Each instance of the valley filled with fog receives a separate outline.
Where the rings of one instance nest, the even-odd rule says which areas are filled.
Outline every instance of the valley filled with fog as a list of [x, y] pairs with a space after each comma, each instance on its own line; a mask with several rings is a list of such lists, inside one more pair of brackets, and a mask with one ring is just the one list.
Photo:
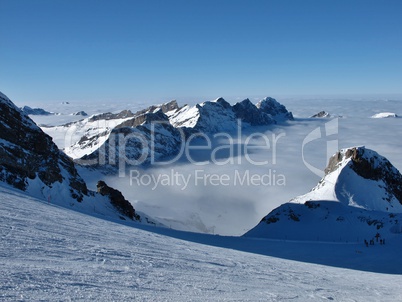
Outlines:
[[[293, 113], [295, 120], [267, 126], [252, 127], [213, 138], [208, 148], [202, 140], [192, 140], [193, 149], [188, 157], [184, 155], [173, 163], [142, 167], [128, 166], [124, 178], [117, 175], [104, 175], [97, 171], [80, 168], [79, 171], [91, 189], [96, 189], [96, 183], [100, 178], [121, 191], [134, 207], [173, 229], [224, 235], [241, 235], [251, 229], [269, 212], [280, 205], [299, 195], [307, 193], [318, 183], [327, 164], [329, 157], [341, 148], [363, 145], [387, 157], [396, 168], [402, 170], [402, 160], [399, 153], [402, 148], [402, 118], [371, 118], [376, 114], [386, 112], [402, 115], [402, 99], [390, 99], [370, 97], [359, 98], [285, 98], [277, 100]], [[71, 113], [85, 111], [88, 115], [107, 112], [117, 112], [127, 109], [133, 112], [143, 109], [152, 104], [146, 102], [142, 103], [115, 102], [111, 104], [101, 103], [76, 103], [72, 101], [67, 104], [56, 103], [16, 104], [42, 108], [59, 115], [30, 116], [39, 125], [59, 125], [84, 118]], [[49, 133], [60, 148], [65, 148], [66, 133]], [[330, 114], [328, 118], [310, 118], [321, 110]], [[179, 105], [196, 103], [178, 100]], [[226, 99], [232, 104], [239, 100]], [[48, 128], [41, 127], [46, 132]]]

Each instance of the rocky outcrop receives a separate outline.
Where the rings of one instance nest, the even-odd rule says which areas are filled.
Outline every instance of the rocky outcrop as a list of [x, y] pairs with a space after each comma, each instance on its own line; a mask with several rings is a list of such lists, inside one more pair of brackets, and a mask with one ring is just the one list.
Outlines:
[[294, 120], [292, 113], [287, 110], [285, 106], [281, 104], [273, 98], [269, 97], [267, 97], [257, 103], [256, 107], [260, 109], [262, 111], [270, 115], [276, 120], [278, 121], [283, 120]]
[[224, 131], [233, 131], [237, 129], [239, 120], [243, 123], [242, 127], [249, 126], [262, 126], [293, 119], [292, 113], [287, 111], [286, 107], [282, 105], [272, 98], [265, 98], [256, 105], [247, 99], [232, 106], [222, 98], [218, 98], [217, 100], [205, 102], [192, 106], [185, 106], [169, 117], [171, 124], [177, 128], [182, 128], [191, 133], [198, 132], [202, 132], [208, 134], [212, 134]]
[[245, 234], [245, 236], [284, 239], [333, 241], [363, 241], [363, 238], [370, 239], [378, 232], [389, 237], [390, 233], [400, 232], [400, 222], [402, 218], [402, 176], [396, 168], [384, 157], [372, 150], [362, 147], [351, 147], [353, 148], [342, 149], [330, 158], [324, 177], [315, 188], [305, 195], [299, 196], [273, 210], [254, 228]]
[[52, 115], [55, 113], [49, 112], [41, 108], [32, 108], [28, 106], [23, 106], [25, 107], [20, 108], [23, 113], [27, 115]]
[[388, 195], [386, 199], [390, 201], [393, 196], [402, 204], [402, 176], [398, 170], [385, 158], [374, 151], [363, 147], [355, 147], [347, 149], [338, 152], [330, 158], [329, 163], [325, 171], [326, 175], [334, 171], [340, 167], [344, 161], [350, 159], [350, 168], [358, 175], [365, 179], [372, 180], [377, 182], [381, 181], [384, 185], [383, 186]]
[[237, 103], [233, 106], [233, 111], [235, 112], [236, 118], [241, 120], [243, 122], [248, 124], [252, 126], [260, 126], [272, 124], [276, 123], [274, 119], [268, 113], [264, 112], [256, 107], [249, 99], [246, 99], [241, 102]]
[[310, 117], [313, 118], [327, 118], [331, 117], [329, 113], [325, 111], [321, 111], [317, 113]]
[[103, 181], [98, 181], [97, 186], [97, 192], [104, 196], [106, 196], [110, 199], [110, 203], [123, 215], [127, 216], [131, 219], [140, 220], [140, 216], [136, 214], [135, 210], [129, 201], [126, 200], [121, 192], [115, 189], [110, 187]]
[[74, 113], [71, 115], [78, 116], [88, 116], [88, 114], [84, 111], [79, 111]]
[[88, 191], [85, 183], [76, 171], [73, 161], [63, 153], [59, 151], [57, 147], [53, 142], [50, 136], [46, 135], [34, 122], [19, 109], [4, 95], [0, 93], [0, 179], [17, 188], [23, 190], [27, 189], [30, 181], [39, 180], [46, 186], [50, 188], [56, 184], [64, 184], [69, 190], [72, 198], [82, 202], [84, 195], [87, 195]]
[[113, 113], [109, 112], [96, 115], [93, 116], [88, 119], [89, 122], [92, 122], [102, 120], [103, 120], [123, 119], [135, 116], [136, 115], [129, 110], [124, 110], [118, 113]]

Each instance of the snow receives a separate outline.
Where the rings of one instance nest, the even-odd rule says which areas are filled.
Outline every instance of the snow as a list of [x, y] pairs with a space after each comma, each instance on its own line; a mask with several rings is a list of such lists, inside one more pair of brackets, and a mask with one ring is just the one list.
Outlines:
[[[130, 119], [133, 117], [126, 118], [105, 120], [105, 119], [92, 121], [92, 116], [82, 120], [70, 123], [65, 125], [49, 127], [43, 126], [41, 128], [44, 132], [51, 136], [58, 147], [63, 150], [69, 156], [74, 159], [81, 158], [82, 156], [90, 154], [99, 148], [108, 138], [113, 128], [125, 121]], [[87, 137], [88, 140], [80, 143], [81, 137]]]
[[[175, 221], [180, 229], [229, 235], [240, 235], [251, 229], [270, 211], [293, 198], [304, 194], [317, 184], [321, 177], [310, 171], [305, 165], [302, 159], [303, 153], [306, 161], [321, 171], [326, 167], [329, 157], [339, 148], [362, 145], [375, 150], [386, 157], [397, 169], [402, 170], [402, 157], [400, 156], [402, 148], [402, 119], [370, 119], [371, 116], [379, 112], [399, 112], [402, 99], [381, 99], [366, 97], [360, 99], [338, 98], [277, 98], [280, 103], [285, 105], [295, 115], [295, 120], [286, 125], [280, 124], [274, 126], [256, 127], [242, 132], [239, 137], [233, 136], [236, 146], [244, 147], [245, 138], [252, 132], [260, 132], [266, 134], [272, 143], [271, 134], [284, 134], [277, 143], [275, 162], [272, 145], [270, 150], [254, 150], [250, 156], [256, 160], [269, 160], [268, 165], [256, 166], [248, 163], [242, 152], [235, 152], [235, 164], [217, 165], [209, 163], [201, 167], [184, 161], [173, 167], [175, 171], [185, 176], [194, 175], [194, 170], [201, 169], [207, 174], [228, 175], [233, 176], [233, 170], [261, 175], [270, 170], [286, 177], [286, 186], [271, 185], [265, 186], [228, 186], [196, 185], [192, 183], [183, 191], [180, 186], [161, 186], [152, 191], [150, 186], [138, 186], [130, 184], [129, 174], [126, 178], [107, 176], [105, 182], [121, 191], [129, 201], [136, 201], [135, 208], [155, 217], [164, 217], [168, 226], [170, 221]], [[67, 118], [77, 118], [68, 114], [83, 110], [90, 114], [105, 112], [118, 112], [124, 109], [129, 109], [134, 112], [147, 107], [152, 104], [141, 103], [113, 102], [105, 104], [97, 102], [71, 102], [68, 106], [57, 104], [29, 104], [33, 107], [40, 107], [53, 112], [62, 112], [62, 116], [32, 116], [35, 121], [46, 124], [61, 124]], [[323, 108], [334, 116], [343, 116], [338, 120], [339, 128], [337, 134], [325, 137], [325, 126], [329, 119], [308, 119]], [[158, 176], [171, 171], [171, 166], [160, 168], [151, 166], [140, 173]], [[302, 154], [303, 139], [318, 127], [322, 133], [321, 137], [304, 146]], [[60, 148], [64, 148], [64, 135], [62, 131], [57, 134], [50, 133]], [[93, 189], [100, 178], [87, 173], [85, 179]], [[339, 147], [327, 153], [328, 143], [337, 139]], [[325, 199], [334, 200], [330, 191]], [[256, 102], [261, 98], [253, 98], [252, 102]], [[210, 154], [207, 154], [204, 158], [210, 159]], [[257, 139], [255, 143], [258, 144], [262, 141]], [[187, 103], [186, 99], [178, 102]], [[237, 100], [228, 100], [233, 103]]]
[[[2, 247], [0, 251], [0, 300], [5, 301], [28, 300], [83, 300], [116, 301], [130, 300], [143, 301], [204, 301], [208, 300], [275, 301], [289, 300], [302, 301], [332, 300], [339, 301], [398, 301], [402, 299], [401, 276], [392, 274], [375, 272], [384, 269], [383, 263], [390, 263], [384, 268], [391, 270], [391, 266], [400, 273], [401, 263], [400, 258], [401, 242], [390, 240], [389, 245], [366, 248], [352, 244], [328, 245], [319, 243], [303, 244], [296, 242], [269, 241], [240, 238], [200, 235], [150, 227], [139, 229], [91, 217], [42, 202], [13, 190], [0, 187], [0, 232]], [[318, 261], [336, 262], [340, 268], [276, 258], [269, 255], [278, 253], [286, 257], [314, 258]], [[342, 264], [346, 267], [350, 265], [365, 265], [367, 272], [342, 268]], [[268, 255], [260, 255], [241, 251], [253, 247]], [[202, 241], [201, 244], [172, 237], [185, 237], [193, 241]], [[210, 244], [226, 245], [232, 248], [215, 247]]]
[[398, 115], [394, 113], [390, 112], [381, 112], [383, 113], [378, 113], [372, 116], [371, 118], [393, 118], [398, 117]]

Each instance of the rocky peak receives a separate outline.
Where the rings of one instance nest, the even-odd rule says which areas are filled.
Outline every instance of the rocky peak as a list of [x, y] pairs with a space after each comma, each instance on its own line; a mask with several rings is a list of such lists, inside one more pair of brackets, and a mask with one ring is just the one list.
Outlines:
[[61, 152], [53, 142], [50, 136], [46, 135], [34, 122], [19, 109], [4, 95], [0, 93], [0, 179], [17, 188], [25, 191], [29, 186], [29, 181], [40, 180], [46, 186], [50, 188], [56, 183], [63, 184], [69, 189], [72, 197], [80, 202], [83, 198], [83, 195], [87, 195], [87, 188], [85, 183], [78, 174], [71, 159]]
[[237, 119], [241, 119], [242, 121], [251, 125], [252, 126], [256, 126], [267, 125], [275, 123], [275, 122], [270, 115], [257, 108], [249, 99], [246, 99], [241, 102], [237, 103], [233, 106], [233, 110], [235, 113]]
[[224, 108], [227, 109], [231, 108], [231, 107], [230, 103], [225, 100], [221, 97], [217, 99], [213, 102], [215, 102], [219, 104]]
[[384, 186], [383, 186], [388, 195], [388, 200], [393, 195], [402, 205], [402, 176], [398, 170], [391, 164], [389, 160], [374, 151], [361, 146], [362, 147], [355, 147], [341, 150], [331, 157], [328, 165], [325, 170], [326, 176], [336, 170], [347, 166], [351, 168], [356, 174], [365, 179], [383, 182]]
[[133, 113], [129, 110], [124, 110], [118, 113], [113, 113], [109, 112], [95, 115], [89, 118], [88, 121], [91, 122], [97, 121], [100, 120], [105, 120], [122, 119], [132, 117], [136, 114]]
[[129, 201], [124, 198], [123, 194], [119, 191], [113, 188], [108, 186], [104, 181], [98, 181], [97, 184], [97, 192], [104, 196], [107, 196], [109, 199], [111, 204], [122, 214], [132, 219], [140, 220], [139, 219], [140, 217], [136, 214], [135, 210]]
[[311, 118], [328, 118], [332, 116], [328, 113], [329, 112], [324, 111], [321, 111], [311, 116]]
[[148, 112], [138, 115], [131, 119], [127, 120], [115, 127], [116, 129], [126, 127], [135, 127], [144, 124], [148, 124], [154, 122], [164, 122], [168, 124], [169, 124], [169, 120], [162, 110], [158, 110], [153, 112]]
[[270, 97], [267, 97], [257, 103], [256, 107], [263, 111], [264, 112], [271, 115], [275, 119], [280, 118], [286, 120], [293, 120], [293, 116], [291, 112], [288, 112], [288, 111], [285, 106], [276, 101], [275, 99]]
[[29, 115], [52, 115], [53, 113], [47, 111], [41, 108], [32, 108], [28, 106], [25, 106], [21, 108], [21, 110], [24, 114]]

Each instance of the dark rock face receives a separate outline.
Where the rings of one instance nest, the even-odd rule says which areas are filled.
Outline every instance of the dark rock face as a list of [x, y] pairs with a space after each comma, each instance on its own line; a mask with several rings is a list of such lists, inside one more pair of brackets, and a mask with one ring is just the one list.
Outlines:
[[140, 218], [137, 214], [136, 216], [135, 210], [129, 201], [126, 200], [120, 191], [117, 190], [108, 186], [104, 181], [98, 181], [97, 186], [97, 192], [104, 196], [108, 196], [112, 205], [122, 214], [132, 219], [139, 220]]
[[[20, 111], [7, 97], [0, 93], [0, 179], [17, 188], [23, 190], [27, 189], [27, 179], [35, 179], [37, 176], [46, 186], [50, 187], [57, 182], [61, 183], [66, 180], [70, 189], [71, 196], [77, 200], [82, 201], [83, 195], [87, 195], [87, 188], [85, 183], [78, 174], [71, 159], [61, 152], [53, 142], [50, 136], [46, 135], [31, 119]], [[68, 177], [67, 181], [64, 177]]]
[[236, 118], [240, 119], [244, 122], [249, 124], [252, 126], [260, 126], [272, 124], [276, 123], [269, 114], [266, 113], [257, 108], [248, 98], [239, 103], [236, 103], [233, 107], [233, 111], [235, 112]]

